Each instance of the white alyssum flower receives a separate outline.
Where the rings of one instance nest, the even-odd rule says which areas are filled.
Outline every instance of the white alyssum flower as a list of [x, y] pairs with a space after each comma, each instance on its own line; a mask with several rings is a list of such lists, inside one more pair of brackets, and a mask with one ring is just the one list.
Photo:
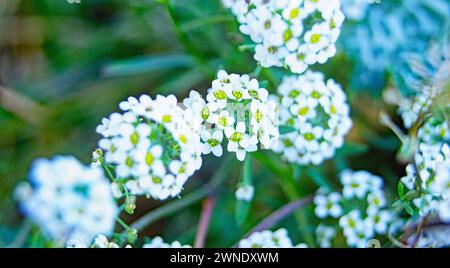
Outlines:
[[[193, 115], [201, 108], [201, 104], [196, 96], [192, 96], [191, 107], [184, 108], [179, 105], [175, 96], [171, 95], [166, 97], [158, 95], [154, 100], [147, 95], [142, 95], [138, 99], [131, 97], [126, 101], [119, 104], [122, 114], [114, 113], [108, 119], [104, 119], [96, 131], [104, 137], [99, 142], [99, 146], [104, 152], [104, 159], [106, 163], [114, 166], [116, 175], [124, 187], [114, 186], [115, 190], [123, 191], [125, 188], [134, 195], [146, 195], [153, 198], [162, 200], [179, 195], [183, 188], [184, 184], [190, 176], [201, 167], [202, 162], [201, 155], [203, 148], [200, 137], [200, 123], [193, 121]], [[220, 152], [215, 148], [211, 148], [216, 153]]]
[[436, 213], [444, 222], [450, 222], [450, 178], [449, 174], [450, 164], [450, 131], [448, 122], [439, 120], [432, 117], [418, 130], [418, 150], [414, 157], [419, 174], [417, 175], [416, 169], [413, 164], [409, 164], [406, 169], [406, 176], [401, 179], [402, 183], [410, 190], [414, 189], [418, 175], [420, 175], [422, 182], [422, 188], [426, 190], [424, 194], [413, 200], [415, 206], [418, 208], [420, 215], [425, 215], [429, 213]]
[[116, 243], [109, 241], [105, 235], [101, 234], [95, 238], [93, 243], [91, 247], [96, 248], [119, 248], [119, 247]]
[[280, 125], [292, 127], [295, 131], [282, 135], [274, 147], [274, 151], [281, 153], [287, 161], [304, 165], [312, 163], [317, 165], [330, 158], [334, 155], [336, 149], [341, 147], [344, 143], [344, 137], [350, 130], [352, 123], [349, 115], [350, 111], [345, 95], [340, 86], [330, 79], [326, 82], [322, 73], [308, 71], [304, 75], [285, 77], [278, 89], [280, 97]]
[[379, 180], [379, 177], [372, 174], [366, 171], [357, 171], [355, 172], [351, 170], [344, 170], [341, 175], [340, 180], [344, 187], [343, 190], [343, 194], [345, 198], [349, 198], [356, 197], [360, 199], [364, 198], [371, 189], [370, 180]]
[[259, 82], [255, 79], [251, 79], [249, 75], [229, 74], [222, 70], [218, 72], [217, 77], [212, 83], [212, 87], [208, 91], [206, 101], [202, 100], [198, 92], [192, 91], [187, 99], [185, 99], [184, 104], [189, 110], [194, 111], [194, 121], [199, 122], [202, 126], [199, 130], [203, 144], [202, 151], [205, 155], [211, 153], [219, 157], [223, 154], [223, 139], [227, 142], [226, 148], [230, 152], [235, 152], [238, 160], [243, 161], [247, 152], [253, 152], [261, 148], [271, 148], [279, 136], [277, 114], [277, 103], [270, 98], [267, 90], [260, 87]]
[[318, 243], [321, 248], [330, 248], [332, 239], [335, 237], [336, 233], [336, 232], [335, 228], [321, 224], [319, 224], [316, 230], [316, 235]]
[[326, 216], [330, 216], [334, 218], [337, 218], [341, 216], [343, 212], [341, 205], [339, 203], [341, 200], [341, 196], [339, 193], [335, 192], [328, 195], [325, 195], [319, 194], [314, 197], [314, 204], [316, 205], [315, 209], [315, 213], [318, 217], [322, 219], [328, 217]]
[[[383, 179], [366, 171], [358, 171], [346, 170], [341, 173], [340, 181], [343, 185], [342, 195], [336, 191], [325, 195], [323, 190], [319, 189], [314, 199], [316, 215], [320, 218], [331, 216], [338, 219], [337, 221], [340, 228], [342, 228], [348, 246], [355, 247], [367, 247], [369, 240], [373, 238], [377, 235], [385, 235], [388, 229], [397, 219], [396, 215], [388, 209], [388, 203], [383, 191]], [[329, 247], [331, 238], [336, 231], [333, 227], [329, 225], [316, 230], [317, 241], [324, 247]], [[357, 208], [349, 204], [358, 204]]]
[[[120, 248], [120, 246], [116, 243], [112, 241], [108, 240], [106, 236], [102, 234], [98, 234], [94, 239], [90, 245], [89, 248], [106, 249], [116, 248]], [[71, 239], [66, 243], [66, 248], [88, 248], [87, 244], [81, 243], [79, 240], [75, 239]], [[126, 245], [125, 248], [131, 248], [131, 245]]]
[[301, 0], [284, 1], [276, 0], [222, 0], [225, 7], [230, 8], [232, 12], [237, 18], [240, 24], [240, 31], [244, 34], [249, 36], [256, 45], [254, 57], [262, 67], [285, 66], [295, 73], [303, 73], [309, 65], [317, 63], [324, 63], [337, 52], [335, 44], [340, 34], [340, 30], [345, 17], [340, 8], [340, 0], [319, 1]]
[[159, 237], [155, 237], [149, 242], [144, 244], [143, 247], [144, 248], [191, 248], [191, 246], [189, 245], [184, 245], [177, 241], [171, 242], [173, 243], [168, 243], [164, 242], [163, 238]]
[[447, 98], [445, 91], [449, 82], [450, 62], [450, 47], [448, 42], [440, 42], [431, 44], [425, 55], [418, 57], [414, 56], [408, 57], [410, 72], [411, 72], [406, 82], [411, 90], [410, 95], [404, 96], [397, 88], [390, 88], [385, 91], [383, 95], [386, 102], [398, 106], [397, 112], [402, 117], [405, 128], [410, 129], [420, 117], [426, 117], [431, 111], [434, 104], [441, 105], [443, 110], [450, 107], [449, 103], [444, 101], [440, 104], [441, 97]]
[[293, 246], [292, 242], [288, 235], [287, 229], [280, 229], [274, 232], [267, 230], [260, 232], [256, 232], [252, 234], [247, 238], [243, 239], [239, 242], [239, 248], [292, 248]]
[[24, 214], [41, 227], [43, 233], [56, 242], [64, 244], [70, 239], [75, 239], [80, 242], [70, 242], [74, 247], [90, 243], [96, 234], [101, 233], [107, 234], [112, 233], [119, 210], [110, 189], [109, 183], [100, 167], [85, 166], [72, 156], [56, 156], [52, 159], [37, 159], [33, 163], [29, 178], [30, 182], [23, 182], [17, 188], [15, 193], [19, 203], [20, 209]]
[[247, 201], [248, 202], [252, 200], [254, 195], [254, 187], [250, 185], [243, 185], [245, 186], [241, 186], [236, 190], [235, 195], [237, 200]]

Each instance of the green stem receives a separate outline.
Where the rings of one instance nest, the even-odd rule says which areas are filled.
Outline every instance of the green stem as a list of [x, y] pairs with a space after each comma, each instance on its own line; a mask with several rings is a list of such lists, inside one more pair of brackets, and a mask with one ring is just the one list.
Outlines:
[[[264, 165], [264, 166], [270, 170], [276, 175], [278, 176], [279, 180], [277, 180], [282, 190], [290, 202], [292, 202], [300, 199], [300, 195], [297, 190], [297, 186], [292, 176], [292, 172], [290, 172], [282, 168], [266, 154], [255, 152], [253, 154], [254, 158]], [[315, 242], [314, 238], [311, 234], [308, 229], [308, 224], [306, 215], [304, 210], [298, 210], [294, 212], [294, 217], [297, 222], [302, 237], [307, 244], [312, 247], [315, 247]]]
[[[302, 210], [297, 210], [293, 213], [298, 225], [299, 225], [299, 230], [303, 238], [308, 245], [315, 248], [315, 240], [310, 231], [309, 230], [309, 225], [306, 214], [304, 209], [300, 209]], [[300, 193], [298, 192], [296, 182], [295, 182], [291, 171], [289, 176], [284, 177], [280, 177], [282, 181], [281, 184], [283, 190], [288, 198], [290, 202], [293, 202], [300, 199], [301, 197]]]
[[122, 219], [119, 218], [121, 217], [117, 217], [117, 221], [121, 226], [124, 230], [128, 231], [132, 231], [134, 229], [132, 228], [125, 223]]
[[211, 70], [207, 65], [207, 60], [199, 49], [192, 44], [189, 40], [189, 38], [185, 31], [178, 25], [175, 15], [174, 11], [170, 3], [170, 0], [159, 0], [164, 6], [166, 10], [171, 23], [175, 33], [178, 39], [182, 44], [187, 52], [191, 55], [193, 55], [198, 63], [200, 68], [204, 74], [208, 77], [212, 77], [214, 75]]

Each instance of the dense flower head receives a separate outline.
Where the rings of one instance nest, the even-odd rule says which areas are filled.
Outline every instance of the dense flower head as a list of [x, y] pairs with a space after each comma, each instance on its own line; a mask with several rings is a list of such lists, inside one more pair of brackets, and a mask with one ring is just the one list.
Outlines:
[[293, 246], [292, 242], [288, 235], [287, 229], [280, 229], [274, 232], [267, 230], [260, 232], [256, 232], [252, 234], [247, 238], [243, 239], [239, 242], [239, 248], [292, 248]]
[[249, 36], [256, 45], [254, 58], [264, 67], [279, 66], [277, 67], [288, 66], [293, 73], [303, 73], [309, 65], [317, 63], [325, 63], [328, 59], [336, 54], [335, 44], [340, 34], [340, 29], [345, 17], [340, 10], [340, 0], [334, 0], [223, 0], [224, 5], [229, 8], [236, 16], [240, 24], [240, 31]]
[[424, 215], [430, 212], [437, 212], [442, 221], [450, 222], [450, 142], [450, 131], [448, 122], [434, 118], [430, 118], [420, 129], [418, 135], [418, 150], [414, 157], [417, 165], [417, 171], [413, 164], [409, 164], [406, 168], [406, 176], [401, 179], [402, 183], [410, 190], [414, 189], [419, 176], [422, 183], [422, 188], [426, 190], [425, 194], [413, 200], [414, 204], [418, 208], [421, 215]]
[[142, 95], [138, 99], [131, 97], [118, 105], [123, 113], [112, 113], [109, 118], [103, 119], [102, 124], [97, 127], [97, 132], [104, 137], [97, 143], [101, 149], [105, 151], [104, 158], [106, 164], [111, 165], [115, 168], [116, 180], [114, 181], [115, 187], [123, 192], [128, 191], [135, 195], [143, 194], [161, 200], [179, 195], [186, 181], [202, 165], [200, 136], [187, 120], [191, 111], [178, 105], [176, 97], [172, 95], [165, 97], [160, 95], [153, 99], [146, 95]]
[[350, 110], [346, 100], [346, 96], [339, 85], [330, 78], [326, 83], [324, 76], [320, 73], [307, 71], [304, 75], [285, 77], [278, 89], [279, 95], [281, 96], [280, 115], [280, 124], [294, 128], [296, 131], [281, 135], [279, 140], [274, 148], [275, 152], [281, 152], [287, 161], [302, 164], [319, 164], [333, 156], [336, 149], [343, 145], [345, 136], [353, 125], [349, 115]]
[[[383, 191], [383, 179], [366, 171], [358, 171], [346, 170], [341, 173], [340, 180], [343, 186], [342, 193], [338, 192], [326, 192], [323, 188], [319, 190], [314, 198], [315, 210], [316, 216], [321, 219], [333, 219], [337, 220], [338, 226], [342, 229], [348, 245], [354, 247], [368, 247], [368, 241], [378, 235], [383, 235], [387, 233], [391, 223], [394, 223], [395, 215], [388, 208], [387, 200]], [[321, 247], [330, 247], [332, 238], [336, 232], [336, 228], [332, 226], [321, 224], [316, 231], [317, 240]]]
[[21, 183], [16, 190], [16, 195], [19, 201], [20, 208], [26, 216], [39, 225], [45, 234], [58, 243], [65, 243], [72, 238], [88, 244], [99, 233], [111, 233], [114, 227], [118, 209], [109, 186], [109, 182], [105, 177], [101, 168], [85, 166], [72, 156], [57, 156], [52, 159], [38, 159], [34, 161], [30, 174], [29, 182]]
[[155, 237], [149, 242], [144, 244], [143, 247], [144, 248], [191, 248], [191, 246], [189, 245], [184, 245], [177, 241], [171, 242], [173, 243], [168, 243], [164, 242], [163, 238], [159, 237]]
[[184, 100], [184, 104], [192, 114], [191, 120], [198, 130], [203, 143], [203, 153], [208, 154], [212, 152], [215, 156], [220, 157], [223, 153], [222, 143], [225, 138], [228, 141], [227, 150], [236, 153], [237, 158], [242, 162], [245, 158], [246, 152], [253, 152], [259, 148], [270, 148], [277, 139], [279, 135], [278, 130], [278, 124], [277, 103], [269, 98], [267, 90], [260, 87], [259, 82], [255, 79], [251, 79], [249, 75], [229, 74], [223, 70], [218, 72], [217, 77], [212, 83], [212, 87], [209, 90], [205, 101], [198, 92], [192, 91], [187, 99]]

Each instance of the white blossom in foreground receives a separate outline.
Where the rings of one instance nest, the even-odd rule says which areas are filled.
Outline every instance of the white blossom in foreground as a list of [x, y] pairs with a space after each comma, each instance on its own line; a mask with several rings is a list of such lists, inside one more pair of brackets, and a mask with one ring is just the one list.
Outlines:
[[202, 161], [201, 157], [202, 147], [198, 130], [194, 128], [194, 122], [187, 121], [192, 111], [180, 107], [175, 96], [171, 95], [166, 97], [158, 95], [155, 100], [146, 95], [142, 95], [138, 99], [131, 97], [126, 101], [120, 103], [119, 107], [124, 112], [111, 114], [109, 118], [103, 119], [102, 124], [97, 127], [97, 132], [103, 136], [98, 145], [105, 152], [104, 159], [107, 164], [114, 166], [118, 186], [113, 186], [117, 190], [128, 191], [135, 195], [146, 195], [153, 198], [162, 200], [179, 195], [183, 188], [184, 184], [193, 173], [201, 167]]
[[450, 131], [448, 122], [431, 118], [419, 129], [418, 136], [418, 150], [414, 157], [419, 173], [417, 174], [416, 169], [413, 164], [409, 164], [406, 169], [406, 176], [401, 179], [402, 183], [410, 190], [415, 189], [416, 180], [418, 175], [422, 181], [422, 188], [426, 190], [425, 194], [413, 200], [415, 206], [418, 208], [421, 215], [425, 215], [431, 212], [435, 212], [444, 222], [450, 222], [450, 141]]
[[239, 242], [239, 248], [292, 248], [293, 245], [286, 229], [280, 229], [274, 232], [267, 230], [260, 232], [256, 232], [252, 234], [247, 238], [243, 239]]
[[169, 244], [169, 243], [164, 242], [164, 240], [160, 237], [155, 237], [150, 242], [143, 245], [143, 248], [191, 248], [191, 246], [189, 245], [182, 245], [180, 242], [176, 241], [173, 242]]
[[110, 189], [109, 182], [105, 177], [101, 168], [85, 166], [72, 156], [57, 156], [52, 159], [39, 159], [34, 161], [30, 174], [29, 183], [25, 182], [19, 185], [16, 192], [21, 211], [34, 222], [40, 226], [44, 233], [56, 242], [64, 244], [70, 239], [77, 239], [80, 243], [89, 244], [98, 233], [110, 234], [113, 230], [118, 209]]
[[191, 120], [195, 125], [199, 125], [200, 133], [203, 143], [202, 150], [204, 154], [212, 153], [216, 156], [221, 156], [223, 152], [222, 144], [224, 139], [227, 141], [227, 151], [236, 153], [237, 160], [244, 161], [247, 152], [253, 152], [261, 148], [271, 148], [274, 143], [278, 138], [279, 134], [278, 129], [278, 107], [276, 102], [269, 99], [267, 90], [260, 87], [259, 82], [255, 79], [251, 79], [249, 75], [229, 74], [222, 70], [217, 73], [217, 78], [212, 82], [212, 86], [209, 90], [205, 101], [198, 92], [192, 91], [187, 99], [183, 102], [191, 113]]
[[256, 45], [254, 58], [264, 67], [280, 66], [287, 66], [293, 73], [303, 73], [309, 65], [317, 63], [325, 63], [328, 59], [336, 54], [335, 44], [340, 34], [342, 24], [345, 18], [340, 9], [340, 0], [322, 0], [318, 1], [308, 0], [294, 0], [290, 1], [282, 0], [222, 0], [224, 6], [230, 8], [237, 18], [240, 24], [240, 30], [243, 34], [248, 35]]
[[[340, 181], [343, 185], [342, 193], [334, 192], [327, 194], [323, 189], [319, 189], [314, 199], [316, 216], [322, 219], [335, 219], [342, 230], [347, 242], [347, 246], [364, 248], [368, 246], [368, 241], [378, 235], [385, 235], [391, 225], [396, 219], [395, 215], [388, 209], [388, 204], [383, 191], [383, 179], [366, 171], [357, 171], [345, 170], [341, 175]], [[320, 225], [316, 231], [317, 240], [321, 247], [330, 247], [332, 239], [336, 233], [336, 229], [330, 225]], [[360, 204], [358, 209], [349, 206], [349, 204]]]
[[341, 147], [344, 143], [344, 137], [350, 130], [352, 123], [349, 115], [350, 111], [345, 95], [340, 86], [330, 79], [326, 82], [322, 73], [308, 71], [304, 75], [285, 77], [282, 83], [278, 88], [278, 92], [281, 98], [280, 113], [280, 125], [292, 127], [295, 131], [281, 135], [277, 143], [274, 147], [274, 151], [281, 153], [286, 160], [293, 163], [303, 164], [301, 165], [312, 163], [317, 165], [330, 158], [334, 155], [336, 149]]

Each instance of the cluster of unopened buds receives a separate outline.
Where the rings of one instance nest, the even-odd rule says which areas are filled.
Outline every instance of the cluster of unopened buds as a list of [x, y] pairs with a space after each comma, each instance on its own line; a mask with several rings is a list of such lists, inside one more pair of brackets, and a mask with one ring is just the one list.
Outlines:
[[222, 0], [224, 6], [230, 8], [237, 18], [240, 24], [240, 31], [249, 36], [256, 45], [254, 58], [264, 67], [285, 66], [295, 73], [303, 73], [311, 65], [317, 63], [325, 63], [328, 59], [336, 54], [336, 48], [335, 44], [340, 34], [340, 29], [345, 17], [340, 8], [340, 0], [334, 0]]

